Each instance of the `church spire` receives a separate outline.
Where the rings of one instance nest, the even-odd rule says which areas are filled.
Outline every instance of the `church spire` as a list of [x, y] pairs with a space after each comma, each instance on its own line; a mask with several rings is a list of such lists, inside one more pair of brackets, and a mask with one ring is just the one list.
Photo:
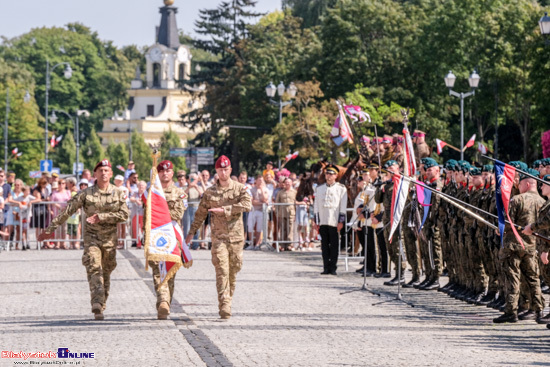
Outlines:
[[177, 8], [172, 6], [175, 0], [164, 0], [165, 6], [160, 8], [161, 17], [161, 21], [160, 26], [158, 31], [158, 35], [157, 42], [170, 48], [176, 49], [180, 46], [179, 37], [176, 19]]

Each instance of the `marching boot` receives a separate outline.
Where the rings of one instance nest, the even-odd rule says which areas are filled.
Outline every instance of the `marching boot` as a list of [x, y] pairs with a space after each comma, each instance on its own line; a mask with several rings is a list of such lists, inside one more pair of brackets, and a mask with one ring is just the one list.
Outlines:
[[471, 298], [471, 303], [470, 302], [470, 300], [468, 303], [473, 304], [476, 305], [481, 305], [479, 302], [486, 297], [487, 294], [486, 291], [484, 291], [479, 293], [475, 296], [476, 297]]
[[103, 309], [102, 305], [99, 303], [94, 303], [92, 306], [92, 313], [94, 313], [94, 316], [95, 320], [104, 320]]
[[430, 281], [430, 282], [420, 289], [425, 290], [436, 290], [440, 287], [439, 278], [435, 278]]
[[493, 323], [514, 323], [518, 322], [518, 316], [514, 313], [510, 314], [504, 314], [498, 317], [493, 319]]
[[480, 299], [474, 304], [479, 305], [485, 306], [489, 304], [492, 300], [494, 300], [496, 292], [492, 291], [488, 292]]
[[441, 292], [445, 293], [453, 286], [454, 282], [450, 281], [446, 284], [446, 285], [438, 289], [439, 292]]
[[519, 315], [518, 313], [518, 319], [521, 320], [535, 320], [542, 319], [542, 313], [541, 311], [537, 311], [529, 310]]
[[389, 281], [384, 282], [383, 284], [387, 286], [392, 286], [397, 285], [397, 281], [398, 279], [397, 275]]
[[166, 320], [167, 318], [170, 313], [170, 307], [168, 303], [169, 302], [164, 301], [160, 303], [160, 304], [157, 311], [157, 319], [160, 320]]
[[231, 306], [229, 305], [230, 304], [224, 303], [220, 309], [219, 314], [222, 320], [223, 319], [230, 319], [231, 315]]
[[405, 284], [403, 284], [403, 288], [411, 288], [415, 287], [415, 286], [420, 284], [420, 281], [419, 276], [414, 276], [412, 280], [411, 278], [411, 281]]
[[549, 313], [545, 316], [541, 317], [535, 321], [539, 324], [550, 324], [550, 313]]
[[414, 288], [419, 289], [420, 289], [424, 286], [429, 283], [430, 280], [427, 276], [422, 282], [417, 285], [414, 285]]

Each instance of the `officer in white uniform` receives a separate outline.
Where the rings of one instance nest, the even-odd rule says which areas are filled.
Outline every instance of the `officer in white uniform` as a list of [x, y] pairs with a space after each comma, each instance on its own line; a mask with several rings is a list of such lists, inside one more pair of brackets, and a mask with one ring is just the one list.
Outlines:
[[321, 185], [316, 188], [315, 192], [314, 211], [315, 221], [318, 231], [321, 236], [322, 253], [324, 270], [321, 274], [327, 274], [336, 275], [337, 263], [339, 251], [339, 233], [343, 227], [346, 220], [347, 191], [345, 186], [336, 182], [336, 178], [339, 171], [335, 165], [330, 165], [325, 168], [325, 173], [326, 183]]

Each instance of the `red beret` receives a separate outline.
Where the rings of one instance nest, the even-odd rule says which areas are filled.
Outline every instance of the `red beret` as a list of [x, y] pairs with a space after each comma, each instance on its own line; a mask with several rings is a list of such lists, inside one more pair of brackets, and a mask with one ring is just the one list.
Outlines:
[[109, 160], [105, 159], [97, 163], [94, 169], [94, 173], [99, 167], [107, 167], [107, 166], [111, 168], [111, 162], [110, 164]]
[[167, 160], [165, 160], [161, 162], [157, 165], [157, 171], [167, 170], [169, 169], [173, 169], [173, 165], [171, 161]]
[[224, 155], [223, 155], [219, 157], [215, 164], [215, 169], [222, 168], [230, 167], [231, 163], [229, 159], [229, 158]]

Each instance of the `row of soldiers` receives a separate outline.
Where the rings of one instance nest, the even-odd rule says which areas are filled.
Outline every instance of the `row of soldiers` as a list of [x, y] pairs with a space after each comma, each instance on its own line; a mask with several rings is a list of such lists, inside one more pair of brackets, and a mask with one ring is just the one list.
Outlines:
[[[407, 261], [412, 271], [413, 277], [409, 282], [405, 282], [404, 271], [384, 283], [423, 290], [438, 290], [471, 304], [489, 306], [504, 312], [503, 316], [493, 319], [495, 323], [523, 320], [534, 320], [542, 324], [550, 324], [550, 315], [543, 316], [544, 302], [542, 292], [550, 283], [550, 268], [547, 264], [549, 244], [532, 236], [530, 231], [550, 228], [550, 200], [547, 205], [541, 195], [550, 199], [550, 184], [538, 186], [536, 181], [527, 175], [516, 173], [514, 180], [509, 209], [510, 220], [527, 229], [516, 236], [510, 225], [506, 225], [504, 239], [500, 238], [499, 231], [488, 226], [434, 192], [426, 206], [418, 203], [416, 190], [412, 186], [403, 214], [400, 228], [389, 238], [391, 223], [391, 208], [393, 189], [392, 174], [400, 173], [400, 163], [390, 159], [383, 164], [381, 178], [378, 165], [373, 162], [363, 170], [361, 180], [366, 182], [358, 198], [357, 212], [361, 218], [370, 219], [365, 228], [367, 241], [376, 237], [380, 253], [383, 241], [395, 270], [400, 262], [402, 269], [406, 269]], [[496, 223], [497, 210], [494, 167], [490, 165], [474, 166], [466, 161], [449, 160], [441, 168], [434, 159], [425, 156], [417, 149], [420, 179], [429, 187], [482, 210], [476, 213], [489, 222]], [[550, 182], [550, 158], [535, 162], [532, 169], [522, 162], [508, 163], [520, 170]], [[372, 257], [376, 251], [371, 251], [366, 260], [368, 274], [375, 274]], [[441, 288], [440, 277], [446, 269], [450, 281]], [[429, 212], [419, 232], [425, 210]], [[365, 247], [370, 251], [373, 247], [367, 243]], [[426, 277], [421, 281], [422, 269]], [[404, 250], [400, 252], [400, 240]], [[374, 192], [374, 200], [370, 200]]]

